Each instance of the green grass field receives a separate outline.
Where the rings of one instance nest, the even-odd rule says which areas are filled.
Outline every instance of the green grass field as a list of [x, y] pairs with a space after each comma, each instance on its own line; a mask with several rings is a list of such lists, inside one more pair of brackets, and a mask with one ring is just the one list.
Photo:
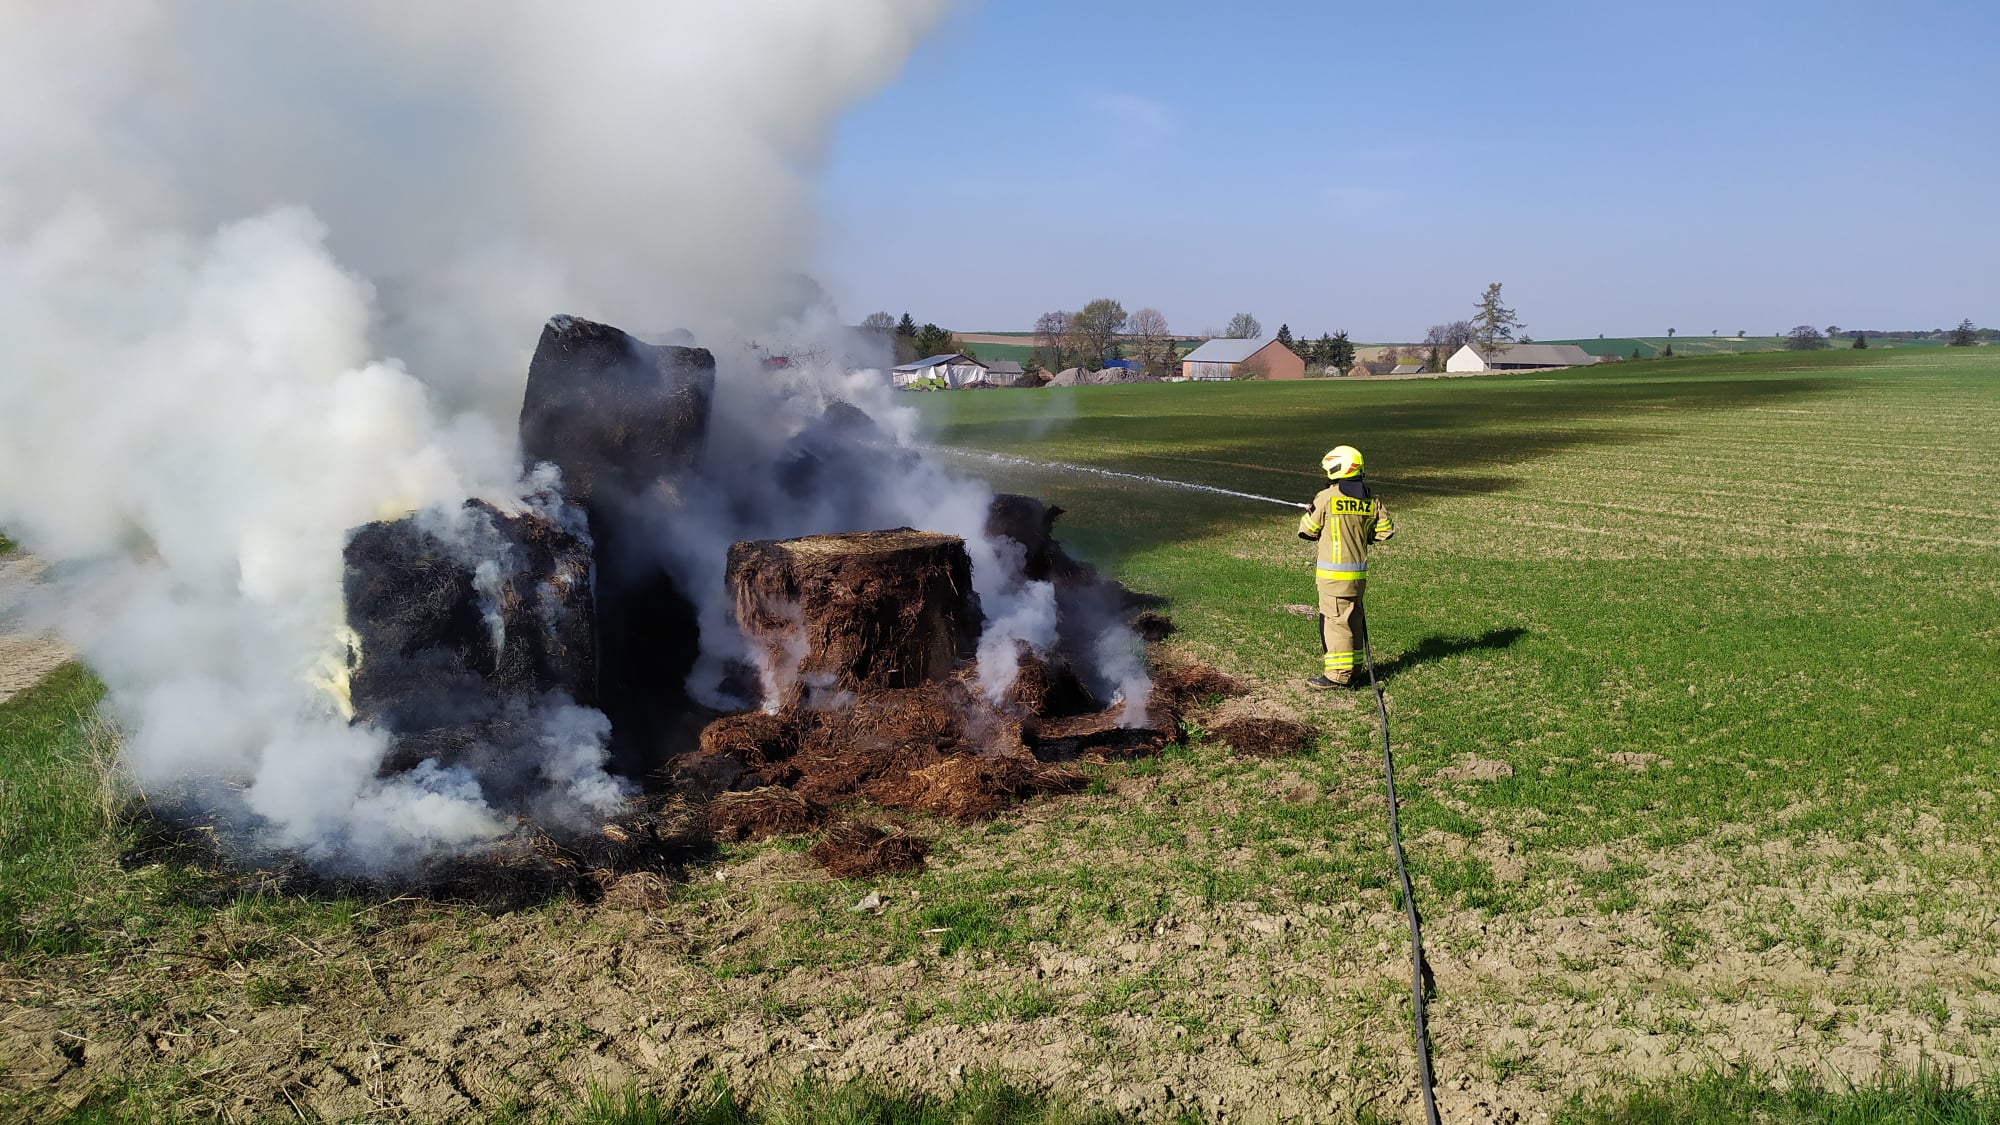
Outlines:
[[[1630, 358], [1636, 349], [1642, 359], [1658, 358], [1671, 345], [1676, 357], [1729, 355], [1788, 350], [1788, 338], [1783, 336], [1717, 337], [1702, 335], [1676, 337], [1590, 338], [1541, 341], [1554, 344], [1575, 344], [1591, 355]], [[1871, 338], [1869, 350], [1927, 349], [1945, 346], [1944, 340], [1891, 340]], [[1829, 341], [1829, 350], [1851, 349], [1852, 340], [1842, 338]]]
[[[1101, 387], [914, 397], [940, 442], [1305, 500], [1328, 445], [1359, 445], [1400, 529], [1377, 558], [1367, 603], [1396, 737], [1406, 836], [1438, 989], [1430, 1014], [1446, 1120], [1473, 1119], [1480, 1103], [1573, 1121], [2000, 1121], [2000, 830], [2000, 498], [2000, 348], [1762, 354], [1475, 379]], [[558, 1111], [590, 1083], [690, 1091], [718, 1073], [741, 1087], [862, 1073], [948, 1099], [960, 1076], [991, 1073], [1137, 1118], [1412, 1119], [1405, 934], [1386, 847], [1371, 705], [1302, 688], [1318, 661], [1310, 616], [1310, 553], [1284, 508], [1056, 470], [1010, 470], [994, 482], [1060, 503], [1065, 543], [1169, 603], [1176, 649], [1252, 680], [1255, 709], [1303, 717], [1324, 733], [1308, 756], [1249, 760], [1201, 732], [1161, 758], [1104, 767], [1092, 790], [967, 827], [925, 822], [934, 857], [922, 876], [879, 884], [829, 882], [790, 840], [733, 849], [651, 915], [559, 903], [504, 917], [424, 903], [307, 902], [119, 856], [130, 841], [99, 793], [107, 742], [87, 721], [96, 684], [72, 672], [2, 706], [0, 1118], [45, 1106], [179, 1109], [191, 1118], [365, 1120], [370, 1105], [428, 1107], [440, 1116]], [[1001, 1115], [996, 1092], [935, 1119], [1026, 1120], [1057, 1112], [1030, 1098]], [[851, 909], [872, 888], [888, 897], [879, 913]]]

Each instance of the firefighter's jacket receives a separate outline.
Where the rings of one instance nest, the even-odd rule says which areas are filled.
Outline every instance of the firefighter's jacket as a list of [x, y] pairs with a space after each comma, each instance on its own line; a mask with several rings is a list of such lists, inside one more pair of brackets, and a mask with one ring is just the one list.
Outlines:
[[1315, 496], [1311, 511], [1299, 518], [1298, 537], [1319, 542], [1315, 568], [1319, 589], [1324, 593], [1340, 597], [1359, 597], [1368, 572], [1368, 545], [1391, 538], [1395, 529], [1386, 508], [1359, 477], [1336, 481]]

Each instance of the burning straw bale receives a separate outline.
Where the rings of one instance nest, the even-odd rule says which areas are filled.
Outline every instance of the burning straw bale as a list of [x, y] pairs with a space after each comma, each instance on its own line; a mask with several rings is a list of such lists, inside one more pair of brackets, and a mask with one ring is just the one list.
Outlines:
[[921, 868], [928, 851], [928, 843], [894, 826], [885, 827], [849, 820], [834, 824], [809, 849], [808, 856], [838, 878], [862, 878], [880, 874], [912, 872]]
[[782, 704], [798, 703], [812, 687], [852, 691], [895, 689], [944, 678], [973, 651], [980, 625], [979, 603], [971, 584], [970, 561], [962, 540], [952, 536], [903, 529], [736, 543], [730, 550], [725, 578], [734, 595], [739, 628], [763, 655], [768, 691]]
[[715, 360], [706, 349], [643, 343], [617, 328], [566, 315], [547, 322], [531, 362], [518, 429], [527, 466], [547, 461], [561, 468], [564, 492], [587, 513], [597, 567], [599, 705], [612, 722], [614, 768], [632, 776], [658, 765], [682, 731], [688, 705], [683, 686], [699, 655], [699, 634], [695, 607], [664, 570], [659, 543], [672, 530], [662, 525], [656, 496], [664, 485], [695, 467], [704, 447], [715, 387]]
[[399, 756], [435, 757], [448, 764], [493, 736], [487, 728], [518, 722], [523, 703], [554, 697], [588, 707], [596, 697], [590, 540], [555, 508], [510, 515], [474, 499], [452, 518], [427, 515], [367, 524], [352, 533], [345, 550], [345, 597], [352, 642], [348, 695], [357, 719], [377, 724], [409, 744]]
[[716, 361], [706, 349], [643, 343], [617, 328], [570, 316], [556, 316], [547, 322], [531, 362], [519, 425], [523, 453], [528, 466], [547, 461], [562, 469], [565, 493], [588, 507], [602, 489], [633, 497], [646, 491], [656, 482], [692, 468], [701, 453], [714, 390]]
[[1093, 569], [1068, 555], [1054, 535], [1054, 524], [1064, 510], [1031, 496], [1003, 493], [995, 496], [990, 504], [985, 530], [989, 536], [1009, 539], [1023, 548], [1023, 576], [1029, 580], [1058, 582], [1097, 577]]

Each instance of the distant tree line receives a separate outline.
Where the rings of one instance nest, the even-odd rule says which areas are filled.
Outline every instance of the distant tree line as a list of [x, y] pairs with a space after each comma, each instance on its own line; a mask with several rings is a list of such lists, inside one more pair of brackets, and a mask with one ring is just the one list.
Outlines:
[[[1927, 330], [1844, 329], [1830, 324], [1823, 330], [1827, 339], [1866, 340], [1870, 342], [1888, 342], [1944, 341], [1949, 346], [1973, 346], [1984, 344], [2000, 343], [2000, 329], [1976, 327], [1970, 318], [1965, 318], [1955, 328], [1938, 328]], [[1796, 329], [1782, 334], [1789, 338]]]
[[954, 332], [929, 322], [919, 325], [907, 311], [899, 318], [883, 310], [864, 317], [859, 327], [864, 331], [888, 335], [892, 343], [896, 363], [901, 364], [936, 355], [961, 354], [973, 359], [979, 358], [973, 349], [959, 341]]

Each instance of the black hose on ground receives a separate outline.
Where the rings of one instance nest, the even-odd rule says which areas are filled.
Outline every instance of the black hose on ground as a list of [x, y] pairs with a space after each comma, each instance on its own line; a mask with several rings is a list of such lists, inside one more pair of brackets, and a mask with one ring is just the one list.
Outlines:
[[1439, 1125], [1440, 1120], [1436, 1104], [1426, 1016], [1426, 990], [1432, 977], [1423, 950], [1420, 920], [1401, 842], [1393, 760], [1385, 698], [1372, 661], [1372, 651], [1364, 621], [1360, 630], [1366, 664], [1376, 703], [1382, 740], [1389, 819], [1389, 834], [1409, 926], [1412, 946], [1412, 990], [1414, 1037], [1422, 1100], [1428, 1125]]

